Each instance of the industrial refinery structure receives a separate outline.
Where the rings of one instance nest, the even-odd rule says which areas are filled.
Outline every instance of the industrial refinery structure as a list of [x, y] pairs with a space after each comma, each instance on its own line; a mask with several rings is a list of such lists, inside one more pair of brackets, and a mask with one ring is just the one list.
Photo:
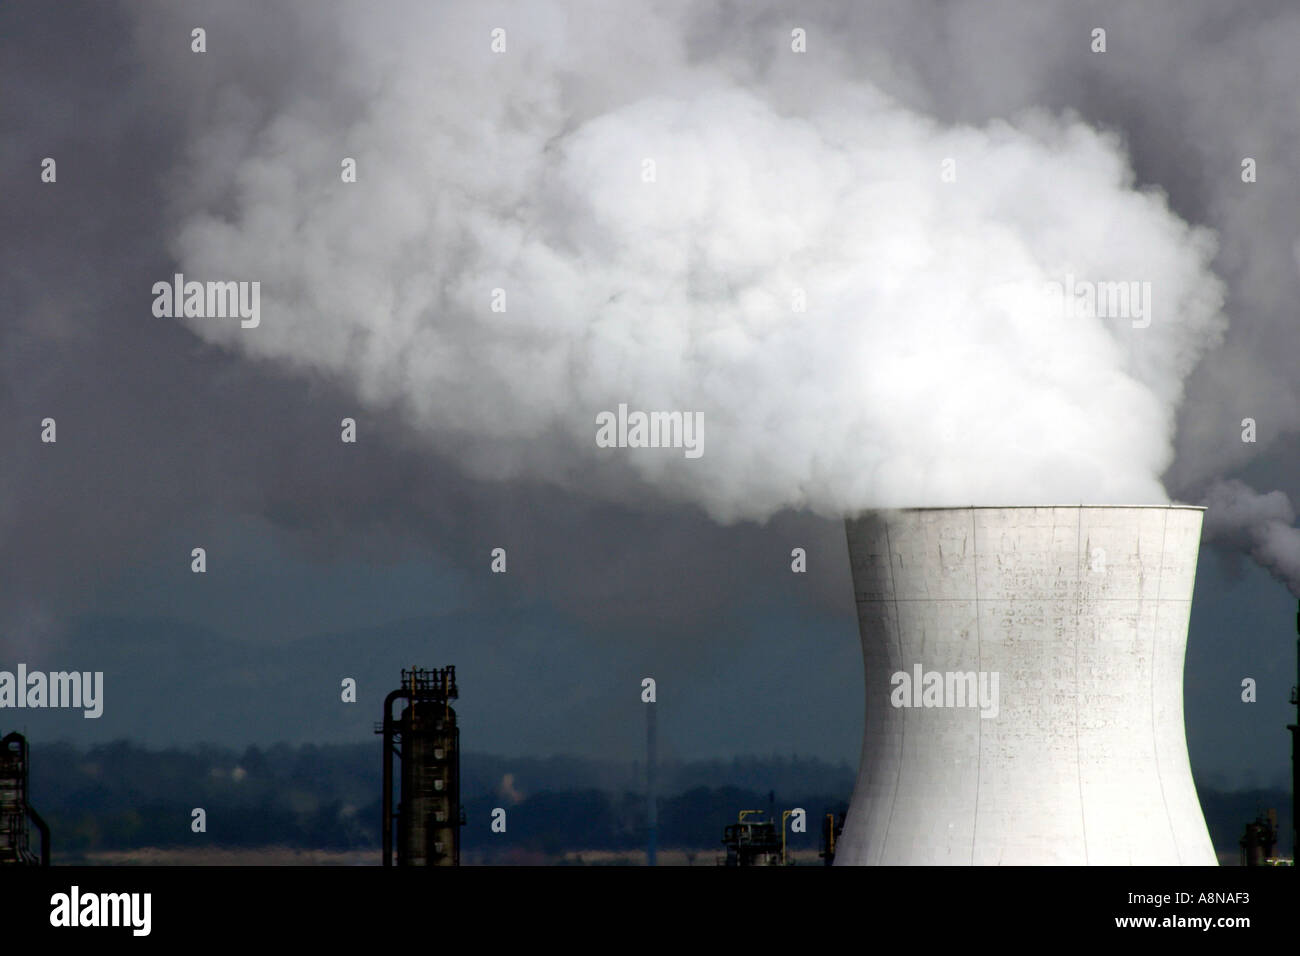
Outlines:
[[[24, 735], [14, 732], [0, 738], [0, 866], [13, 865], [49, 865], [50, 843], [49, 828], [29, 802], [29, 776], [30, 764], [28, 743]], [[41, 837], [39, 855], [31, 850], [29, 823], [36, 828]]]
[[726, 854], [718, 859], [719, 865], [730, 867], [745, 866], [776, 866], [785, 864], [784, 826], [778, 836], [778, 825], [774, 819], [760, 810], [744, 810], [739, 812], [737, 822], [725, 827], [722, 841], [726, 849]]
[[1241, 849], [1240, 866], [1255, 866], [1274, 865], [1278, 863], [1275, 853], [1277, 842], [1277, 816], [1275, 810], [1271, 809], [1266, 814], [1262, 813], [1253, 821], [1246, 826], [1245, 833], [1238, 843]]
[[866, 718], [859, 774], [842, 836], [835, 845], [835, 864], [918, 864], [1215, 865], [1217, 861], [1190, 773], [1183, 721], [1183, 668], [1203, 509], [1184, 506], [1064, 506], [1056, 507], [971, 507], [868, 512], [845, 523], [865, 664]]
[[[393, 866], [394, 828], [396, 832], [396, 863], [400, 866], [459, 866], [460, 828], [465, 823], [460, 803], [459, 732], [455, 712], [449, 702], [458, 697], [454, 666], [438, 669], [414, 669], [401, 671], [401, 686], [386, 696], [382, 723], [374, 729], [383, 736], [382, 797], [382, 865]], [[394, 808], [394, 758], [400, 760], [400, 801]], [[399, 700], [406, 701], [399, 715], [393, 716], [393, 706]]]

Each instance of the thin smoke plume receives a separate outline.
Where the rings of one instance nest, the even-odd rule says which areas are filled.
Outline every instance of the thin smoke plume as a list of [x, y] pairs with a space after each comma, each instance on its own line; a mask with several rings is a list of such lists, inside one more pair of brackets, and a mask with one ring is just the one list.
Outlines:
[[1210, 487], [1203, 502], [1206, 506], [1205, 537], [1219, 546], [1247, 554], [1288, 588], [1295, 597], [1300, 598], [1300, 530], [1294, 527], [1296, 513], [1288, 497], [1281, 491], [1259, 494], [1243, 482], [1236, 480], [1218, 481]]

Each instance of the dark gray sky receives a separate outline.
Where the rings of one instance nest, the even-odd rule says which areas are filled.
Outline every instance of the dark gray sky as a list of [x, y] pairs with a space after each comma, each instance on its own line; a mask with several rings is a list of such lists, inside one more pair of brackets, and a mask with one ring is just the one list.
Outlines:
[[[699, 70], [801, 117], [800, 99], [847, 102], [854, 84], [869, 83], [937, 123], [983, 125], [1036, 107], [1117, 132], [1141, 188], [1164, 191], [1176, 216], [1216, 231], [1229, 331], [1189, 377], [1165, 485], [1173, 497], [1196, 502], [1210, 481], [1231, 476], [1299, 500], [1296, 399], [1300, 144], [1293, 52], [1300, 35], [1300, 10], [1282, 3], [882, 3], [842, 4], [668, 4], [633, 18], [603, 46], [577, 5], [540, 6], [524, 23], [489, 5], [421, 14], [404, 30], [406, 6], [285, 3], [223, 5], [220, 15], [181, 4], [6, 4], [0, 11], [0, 171], [6, 184], [0, 290], [0, 480], [0, 665], [106, 670], [105, 716], [96, 722], [49, 711], [21, 716], [32, 737], [91, 742], [125, 735], [153, 743], [361, 740], [402, 666], [458, 664], [466, 746], [495, 753], [630, 755], [641, 748], [640, 678], [659, 679], [661, 740], [682, 758], [777, 750], [856, 762], [862, 719], [861, 665], [842, 526], [818, 508], [774, 508], [768, 520], [717, 521], [717, 502], [670, 469], [660, 476], [564, 454], [564, 437], [544, 416], [509, 434], [491, 414], [497, 377], [530, 377], [495, 350], [480, 355], [483, 390], [432, 392], [405, 364], [331, 361], [335, 340], [364, 341], [374, 328], [285, 323], [297, 340], [245, 339], [150, 315], [151, 285], [193, 261], [235, 261], [250, 248], [288, 274], [312, 260], [311, 223], [272, 243], [246, 200], [292, 168], [285, 194], [306, 194], [322, 129], [341, 130], [328, 156], [404, 153], [381, 105], [422, 101], [399, 81], [437, 79], [440, 57], [457, 67], [499, 21], [508, 27], [521, 72], [500, 82], [519, 96], [533, 59], [555, 57], [556, 94], [484, 118], [498, 151], [444, 160], [452, 169], [533, 164], [529, 138], [556, 114], [577, 124], [646, 95], [689, 95]], [[1193, 770], [1226, 786], [1275, 783], [1288, 774], [1287, 695], [1294, 677], [1294, 599], [1248, 559], [1203, 548], [1188, 652], [1187, 723]], [[428, 272], [454, 288], [458, 267], [483, 269], [472, 222], [462, 247], [427, 246]], [[428, 90], [430, 135], [489, 81], [466, 76], [465, 87]], [[774, 64], [795, 24], [808, 28], [807, 75]], [[236, 227], [229, 254], [204, 226], [224, 218]], [[1087, 48], [1093, 25], [1109, 31], [1104, 66]], [[349, 447], [337, 440], [341, 417], [356, 417], [361, 441]], [[547, 398], [520, 391], [499, 408], [545, 408]], [[364, 232], [343, 242], [350, 256], [385, 240]], [[359, 704], [338, 702], [341, 677], [358, 678]], [[488, 573], [491, 548], [508, 548], [509, 573]], [[207, 25], [208, 53], [191, 53], [189, 28]], [[207, 547], [209, 573], [190, 574], [189, 550]], [[793, 546], [809, 550], [809, 574], [789, 573]], [[1240, 157], [1258, 158], [1259, 182], [1240, 182]], [[735, 474], [781, 473], [782, 462], [753, 461]], [[1259, 680], [1259, 704], [1240, 703], [1240, 680]], [[1239, 441], [1241, 418], [1259, 420], [1258, 444]], [[57, 419], [57, 445], [39, 442], [39, 422]], [[39, 181], [43, 157], [57, 158], [57, 184]], [[432, 67], [402, 66], [422, 42]], [[523, 341], [548, 341], [544, 327], [519, 329]], [[339, 178], [335, 159], [318, 169], [322, 184]], [[563, 207], [531, 223], [551, 230]], [[383, 190], [363, 194], [370, 203], [394, 202]], [[406, 205], [385, 213], [402, 230]], [[603, 372], [640, 381], [636, 367]], [[576, 371], [575, 392], [597, 381]], [[478, 203], [450, 208], [466, 221]]]

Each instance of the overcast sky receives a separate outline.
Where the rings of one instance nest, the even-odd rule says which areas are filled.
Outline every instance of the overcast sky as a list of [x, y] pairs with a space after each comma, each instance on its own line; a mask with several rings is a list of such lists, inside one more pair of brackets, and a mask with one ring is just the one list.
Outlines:
[[[253, 742], [364, 740], [402, 666], [459, 665], [465, 747], [494, 753], [635, 756], [641, 745], [640, 678], [657, 677], [663, 747], [684, 758], [777, 750], [856, 762], [862, 725], [862, 667], [840, 512], [872, 504], [1201, 499], [1222, 478], [1300, 500], [1298, 133], [1294, 66], [1300, 11], [1289, 3], [1060, 3], [666, 3], [614, 14], [586, 4], [230, 3], [212, 11], [176, 3], [5, 4], [0, 11], [0, 167], [5, 189], [0, 294], [0, 666], [106, 671], [104, 717], [28, 711], [20, 720], [35, 739]], [[1294, 598], [1244, 554], [1261, 540], [1244, 533], [1202, 550], [1187, 659], [1186, 719], [1193, 771], [1225, 787], [1278, 783], [1289, 773], [1288, 694], [1295, 675]], [[1117, 278], [1154, 277], [1161, 312], [1147, 329], [1020, 322], [1024, 287], [1065, 269]], [[623, 396], [642, 407], [704, 410], [704, 456], [600, 454], [592, 415]], [[261, 323], [154, 316], [152, 286], [179, 271], [191, 278], [261, 279]], [[790, 288], [807, 287], [808, 321], [788, 323]], [[955, 190], [940, 194], [939, 160], [957, 155]], [[340, 679], [358, 679], [358, 704], [339, 702]], [[1241, 678], [1259, 681], [1259, 704], [1240, 702]], [[790, 573], [791, 548], [808, 550], [808, 574]], [[193, 547], [207, 549], [207, 573], [190, 573]], [[357, 443], [340, 442], [342, 418], [357, 420]], [[504, 314], [488, 308], [495, 287], [512, 297]], [[342, 182], [342, 158], [358, 159], [357, 183]], [[508, 551], [507, 574], [489, 572], [496, 547]], [[39, 441], [44, 418], [57, 420], [57, 443]], [[41, 182], [43, 158], [57, 160], [57, 181]], [[807, 53], [791, 51], [793, 28], [806, 30]], [[1245, 417], [1257, 421], [1257, 442], [1240, 440]], [[1242, 158], [1256, 160], [1257, 181], [1242, 182]], [[1093, 28], [1106, 29], [1106, 52], [1091, 51]]]

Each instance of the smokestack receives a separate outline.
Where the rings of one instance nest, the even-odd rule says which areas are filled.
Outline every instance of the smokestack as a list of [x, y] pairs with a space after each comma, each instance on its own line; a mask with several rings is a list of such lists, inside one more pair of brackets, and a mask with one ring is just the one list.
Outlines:
[[1072, 506], [926, 509], [868, 513], [846, 524], [865, 663], [866, 721], [859, 776], [836, 855], [836, 864], [919, 864], [1216, 865], [1216, 859], [1191, 776], [1183, 725], [1183, 667], [1203, 508]]

